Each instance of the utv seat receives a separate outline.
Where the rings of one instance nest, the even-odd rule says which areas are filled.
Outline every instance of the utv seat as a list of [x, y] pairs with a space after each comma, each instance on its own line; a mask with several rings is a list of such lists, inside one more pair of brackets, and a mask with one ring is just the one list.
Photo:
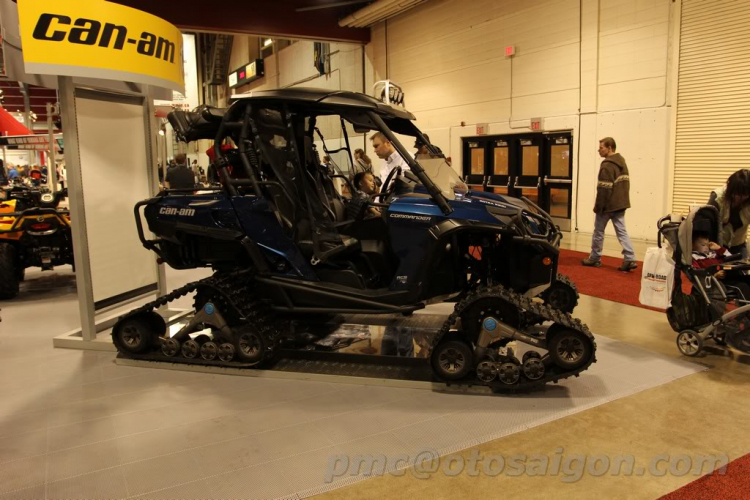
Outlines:
[[311, 137], [305, 135], [304, 142], [305, 162], [306, 170], [314, 183], [316, 192], [321, 203], [326, 207], [330, 209], [330, 213], [334, 219], [333, 222], [340, 223], [347, 220], [347, 213], [346, 206], [342, 198], [336, 189], [331, 178], [323, 172], [321, 167], [318, 162], [318, 155], [313, 146], [313, 142]]
[[[331, 259], [335, 260], [353, 255], [360, 252], [362, 248], [359, 240], [355, 238], [343, 235], [338, 238], [340, 242], [332, 238], [326, 240], [325, 235], [322, 235], [320, 245], [323, 253], [333, 252]], [[308, 259], [312, 259], [314, 255], [314, 244], [312, 240], [299, 240], [298, 247], [301, 253]]]

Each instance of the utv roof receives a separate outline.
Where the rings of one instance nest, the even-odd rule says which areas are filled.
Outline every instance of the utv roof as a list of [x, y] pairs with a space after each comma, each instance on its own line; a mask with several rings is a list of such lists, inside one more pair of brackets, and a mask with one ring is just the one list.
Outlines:
[[356, 92], [346, 91], [332, 91], [324, 89], [310, 88], [290, 88], [259, 91], [254, 91], [244, 94], [233, 95], [231, 99], [236, 100], [254, 99], [263, 100], [294, 101], [312, 104], [323, 104], [338, 107], [349, 107], [373, 110], [385, 115], [411, 120], [415, 120], [414, 115], [407, 110], [388, 105], [371, 96]]

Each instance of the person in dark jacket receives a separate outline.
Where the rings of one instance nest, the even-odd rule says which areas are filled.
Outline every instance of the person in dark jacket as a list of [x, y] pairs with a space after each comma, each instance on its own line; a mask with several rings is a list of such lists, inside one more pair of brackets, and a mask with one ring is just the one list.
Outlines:
[[719, 243], [727, 247], [732, 254], [742, 253], [743, 259], [747, 259], [748, 255], [747, 244], [748, 228], [750, 224], [750, 170], [742, 169], [733, 173], [728, 179], [726, 185], [712, 191], [708, 203], [718, 209], [721, 223], [719, 238]]
[[620, 243], [623, 248], [624, 261], [618, 269], [623, 272], [627, 272], [637, 268], [636, 260], [632, 244], [627, 232], [625, 224], [625, 210], [630, 208], [629, 191], [629, 172], [624, 158], [616, 150], [616, 144], [614, 139], [609, 136], [599, 141], [599, 155], [604, 158], [601, 164], [598, 177], [597, 194], [594, 209], [596, 216], [590, 256], [582, 260], [583, 266], [601, 267], [601, 258], [605, 231], [607, 224], [611, 220]]
[[166, 180], [167, 189], [187, 189], [194, 188], [196, 184], [194, 173], [187, 165], [186, 155], [182, 153], [178, 153], [175, 157], [176, 166], [167, 171]]

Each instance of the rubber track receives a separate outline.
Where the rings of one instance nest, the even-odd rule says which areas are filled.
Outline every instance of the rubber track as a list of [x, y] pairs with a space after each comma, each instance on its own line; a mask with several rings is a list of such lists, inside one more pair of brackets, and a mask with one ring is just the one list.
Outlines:
[[[266, 338], [269, 350], [261, 363], [257, 364], [242, 363], [237, 361], [223, 362], [219, 360], [207, 361], [199, 357], [189, 359], [179, 356], [167, 357], [158, 350], [138, 355], [127, 352], [115, 343], [122, 355], [131, 359], [235, 368], [245, 368], [256, 367], [274, 358], [279, 349], [280, 332], [284, 331], [285, 320], [276, 317], [267, 310], [252, 289], [252, 275], [245, 271], [217, 274], [211, 277], [187, 284], [120, 317], [118, 322], [142, 313], [148, 312], [197, 290], [209, 289], [221, 296], [222, 301], [234, 308], [238, 318], [246, 323], [252, 323]], [[532, 381], [521, 378], [522, 382], [511, 386], [495, 381], [488, 384], [472, 378], [460, 381], [450, 381], [448, 385], [490, 386], [495, 392], [524, 392], [541, 388], [549, 382], [556, 383], [560, 380], [573, 376], [577, 376], [595, 362], [596, 343], [587, 326], [570, 315], [539, 302], [534, 301], [501, 286], [480, 286], [466, 295], [455, 307], [453, 312], [443, 324], [430, 347], [430, 353], [441, 339], [449, 333], [462, 313], [476, 301], [487, 298], [497, 298], [507, 302], [531, 315], [580, 332], [592, 340], [592, 357], [578, 369], [567, 372], [560, 372], [558, 366], [549, 366], [547, 373], [541, 380]]]
[[268, 313], [251, 289], [253, 283], [251, 271], [242, 271], [217, 273], [208, 278], [186, 284], [170, 293], [129, 312], [118, 319], [118, 323], [134, 316], [152, 311], [192, 292], [205, 290], [220, 301], [222, 306], [229, 306], [240, 321], [245, 324], [251, 324], [266, 338], [267, 348], [266, 354], [260, 363], [246, 363], [238, 361], [223, 362], [219, 360], [208, 361], [201, 358], [183, 358], [179, 354], [172, 357], [164, 356], [159, 349], [147, 353], [135, 354], [129, 352], [119, 346], [113, 335], [113, 340], [120, 354], [128, 358], [152, 361], [164, 361], [177, 363], [200, 364], [208, 366], [241, 367], [255, 367], [273, 359], [278, 351], [279, 329], [274, 327], [276, 320], [272, 314]]
[[[577, 287], [569, 276], [558, 273], [556, 277], [556, 282], [559, 282], [569, 286], [574, 290], [576, 297], [574, 308], [577, 307], [579, 301], [580, 295]], [[544, 292], [541, 297], [544, 298]]]
[[554, 365], [547, 367], [547, 371], [544, 377], [535, 381], [528, 380], [521, 376], [519, 383], [513, 385], [509, 385], [496, 381], [486, 384], [476, 379], [467, 378], [466, 380], [452, 381], [448, 385], [488, 385], [496, 392], [524, 392], [539, 388], [550, 382], [556, 383], [560, 380], [574, 376], [576, 377], [595, 362], [596, 342], [588, 327], [579, 320], [568, 314], [514, 292], [500, 285], [494, 286], [481, 286], [471, 292], [455, 306], [453, 313], [447, 319], [434, 339], [430, 348], [430, 354], [446, 334], [448, 335], [462, 313], [477, 301], [488, 298], [495, 298], [509, 303], [518, 308], [546, 321], [551, 321], [555, 324], [578, 331], [592, 340], [592, 354], [589, 360], [579, 368], [566, 372]]

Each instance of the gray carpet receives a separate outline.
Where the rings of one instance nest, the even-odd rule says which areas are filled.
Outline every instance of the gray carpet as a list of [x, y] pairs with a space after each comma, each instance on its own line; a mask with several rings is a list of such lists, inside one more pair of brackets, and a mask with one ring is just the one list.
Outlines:
[[[445, 454], [533, 427], [701, 371], [701, 367], [662, 356], [597, 335], [599, 361], [580, 377], [532, 394], [509, 397], [437, 393], [427, 390], [207, 374], [119, 366], [114, 363], [114, 354], [51, 349], [51, 337], [77, 327], [77, 309], [69, 278], [57, 278], [60, 288], [39, 296], [29, 292], [14, 302], [0, 302], [0, 380], [0, 498], [58, 499], [125, 498], [251, 498], [304, 497], [366, 478], [362, 475], [340, 470], [333, 481], [325, 482], [330, 463], [338, 457], [381, 456], [391, 459], [378, 473], [409, 465], [409, 460], [394, 464], [394, 458], [405, 456], [413, 461], [423, 449]], [[29, 287], [34, 288], [35, 276], [31, 273]]]

